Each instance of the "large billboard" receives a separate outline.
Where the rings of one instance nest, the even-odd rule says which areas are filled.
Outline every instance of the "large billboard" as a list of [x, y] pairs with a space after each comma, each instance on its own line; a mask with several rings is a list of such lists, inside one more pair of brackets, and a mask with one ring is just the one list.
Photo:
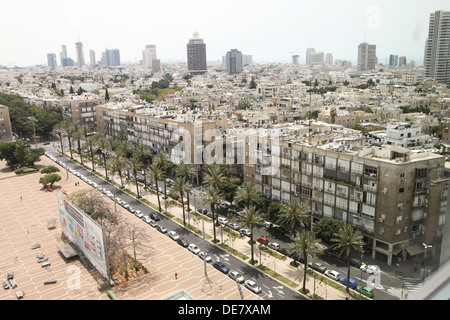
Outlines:
[[57, 195], [60, 219], [63, 232], [73, 243], [77, 245], [86, 257], [91, 263], [105, 278], [109, 279], [105, 255], [103, 229], [84, 212], [75, 205], [66, 199], [62, 192], [58, 191]]

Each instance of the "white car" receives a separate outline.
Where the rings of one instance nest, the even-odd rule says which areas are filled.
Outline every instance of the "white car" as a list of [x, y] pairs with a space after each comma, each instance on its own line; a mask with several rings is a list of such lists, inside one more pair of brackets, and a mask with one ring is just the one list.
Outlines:
[[236, 281], [236, 282], [241, 283], [245, 281], [244, 277], [237, 271], [233, 271], [235, 270], [228, 272], [229, 277]]
[[219, 223], [224, 224], [222, 225], [227, 225], [228, 221], [227, 219], [223, 217], [219, 217], [218, 219]]
[[268, 247], [269, 247], [275, 250], [280, 250], [281, 248], [279, 244], [277, 243], [271, 243], [273, 242], [269, 243]]
[[341, 277], [339, 273], [337, 271], [333, 270], [326, 270], [324, 273], [326, 276], [336, 281], [339, 281]]
[[197, 254], [201, 251], [200, 250], [196, 244], [191, 244], [188, 246], [188, 250], [195, 254]]
[[180, 237], [177, 233], [176, 231], [169, 231], [168, 233], [170, 238], [171, 238], [175, 241], [179, 239]]
[[133, 213], [139, 218], [143, 218], [143, 216], [144, 216], [142, 212], [138, 210], [137, 210]]
[[233, 222], [229, 222], [228, 224], [228, 228], [229, 227], [232, 229], [237, 230], [239, 229], [239, 225], [238, 224]]
[[153, 227], [156, 228], [157, 224], [158, 223], [154, 220], [147, 216], [146, 216], [149, 220], [147, 223]]
[[380, 272], [380, 268], [378, 266], [374, 265], [368, 265], [364, 264], [359, 268], [363, 271], [369, 274], [375, 274]]
[[207, 262], [211, 262], [212, 260], [212, 259], [207, 253], [205, 254], [206, 253], [202, 251], [198, 253], [198, 255], [199, 257]]
[[251, 231], [248, 229], [240, 229], [240, 234], [243, 235], [241, 234], [248, 236], [249, 236], [251, 235]]
[[245, 286], [250, 290], [257, 294], [261, 292], [261, 289], [254, 281], [250, 280], [246, 280], [245, 282]]

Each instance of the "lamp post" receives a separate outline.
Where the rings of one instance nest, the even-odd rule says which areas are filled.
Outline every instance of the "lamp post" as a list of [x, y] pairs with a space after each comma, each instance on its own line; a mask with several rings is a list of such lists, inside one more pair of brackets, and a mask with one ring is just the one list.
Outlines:
[[[203, 241], [204, 263], [204, 270], [205, 276], [209, 276], [207, 274], [207, 268], [206, 259], [207, 253], [206, 249], [205, 230], [204, 222], [204, 218], [202, 215], [202, 225]], [[196, 200], [196, 192], [197, 192], [194, 188], [193, 192], [194, 196], [194, 209], [195, 211], [197, 207]], [[204, 190], [202, 186], [199, 191], [199, 197], [200, 195], [200, 190]]]
[[427, 245], [424, 243], [421, 244], [423, 245], [425, 250], [424, 253], [424, 270], [423, 279], [423, 283], [425, 282], [426, 274], [426, 253], [428, 248], [432, 248], [432, 245]]
[[31, 116], [27, 117], [28, 120], [32, 122], [33, 126], [34, 138], [35, 142], [35, 146], [37, 149], [37, 142], [35, 128], [35, 122], [37, 122], [37, 119], [35, 117]]

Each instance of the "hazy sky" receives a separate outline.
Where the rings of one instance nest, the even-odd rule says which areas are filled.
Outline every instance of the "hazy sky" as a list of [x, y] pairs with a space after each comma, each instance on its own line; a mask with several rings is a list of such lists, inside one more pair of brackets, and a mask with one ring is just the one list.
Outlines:
[[390, 54], [403, 55], [421, 65], [423, 61], [424, 46], [428, 31], [429, 14], [437, 10], [450, 10], [450, 2], [446, 0], [307, 0], [192, 0], [146, 1], [128, 0], [124, 1], [84, 0], [71, 1], [61, 0], [0, 0], [0, 65], [13, 66], [26, 66], [47, 63], [46, 53], [57, 53], [58, 66], [60, 62], [59, 53], [63, 44], [67, 46], [69, 56], [76, 61], [75, 47], [78, 37], [84, 46], [85, 61], [89, 63], [89, 49], [96, 50], [96, 59], [100, 60], [102, 50], [116, 48], [120, 49], [121, 61], [138, 61], [142, 59], [142, 50], [146, 44], [156, 44], [158, 57], [163, 62], [186, 61], [186, 44], [196, 30], [206, 43], [208, 61], [220, 60], [230, 49], [237, 49], [246, 54], [253, 55], [254, 62], [290, 62], [291, 51], [299, 54], [301, 64], [305, 59], [306, 48], [312, 47], [319, 51], [332, 53], [335, 59], [344, 59], [356, 62], [358, 44], [364, 41], [377, 45], [377, 55], [380, 63], [386, 63]]

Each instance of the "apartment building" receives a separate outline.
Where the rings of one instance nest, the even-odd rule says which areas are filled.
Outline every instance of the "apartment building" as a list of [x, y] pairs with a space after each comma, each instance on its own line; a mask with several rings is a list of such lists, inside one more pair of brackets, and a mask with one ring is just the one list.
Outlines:
[[183, 162], [188, 163], [198, 164], [202, 163], [204, 149], [213, 138], [208, 141], [207, 133], [215, 133], [216, 125], [216, 121], [199, 118], [196, 114], [150, 108], [140, 105], [127, 106], [123, 105], [106, 104], [96, 107], [96, 117], [98, 133], [110, 137], [116, 138], [120, 141], [128, 141], [135, 144], [142, 144], [150, 147], [155, 153], [162, 152], [169, 154], [173, 163], [179, 164]]
[[253, 184], [267, 197], [274, 200], [285, 201], [296, 199], [311, 209], [312, 218], [314, 222], [326, 217], [344, 221], [359, 229], [363, 233], [365, 242], [373, 257], [386, 261], [389, 265], [412, 257], [423, 252], [422, 243], [432, 244], [439, 243], [443, 231], [448, 193], [448, 178], [444, 178], [444, 157], [430, 153], [413, 153], [408, 149], [394, 146], [384, 147], [364, 147], [360, 137], [352, 137], [348, 132], [340, 137], [331, 137], [331, 133], [322, 132], [321, 136], [326, 136], [328, 140], [313, 139], [309, 136], [302, 134], [303, 138], [283, 135], [281, 140], [276, 141], [276, 146], [269, 144], [252, 144], [249, 140], [246, 152], [248, 156], [260, 153], [256, 163], [250, 163], [249, 159], [244, 166], [244, 180]]
[[64, 121], [80, 123], [81, 125], [85, 125], [92, 129], [93, 131], [97, 131], [96, 114], [96, 107], [99, 105], [104, 104], [105, 99], [100, 97], [94, 96], [80, 96], [73, 95], [63, 98], [61, 105], [62, 105], [62, 112]]

